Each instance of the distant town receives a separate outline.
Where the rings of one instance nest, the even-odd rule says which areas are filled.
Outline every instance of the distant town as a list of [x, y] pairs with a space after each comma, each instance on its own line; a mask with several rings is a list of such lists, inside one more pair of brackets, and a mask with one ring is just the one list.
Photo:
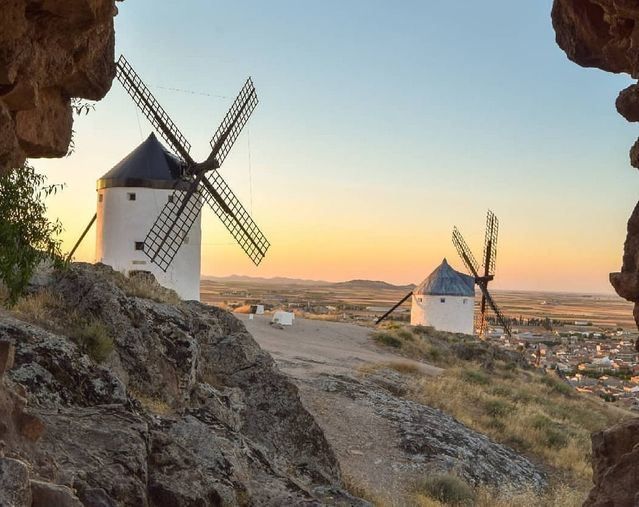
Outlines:
[[593, 327], [592, 323], [581, 321], [545, 324], [551, 328], [543, 332], [530, 331], [527, 325], [512, 328], [512, 337], [507, 337], [499, 327], [488, 326], [487, 339], [503, 348], [523, 352], [532, 366], [540, 368], [554, 370], [579, 392], [595, 394], [607, 401], [618, 402], [627, 408], [639, 411], [639, 372], [638, 355], [635, 345], [637, 332], [620, 328], [603, 330]]
[[[523, 352], [532, 366], [555, 371], [578, 391], [596, 395], [639, 412], [639, 355], [634, 347], [638, 334], [632, 318], [632, 305], [613, 295], [571, 294], [504, 291], [495, 293], [513, 330], [509, 339], [495, 322], [489, 322], [486, 338], [500, 347]], [[349, 322], [373, 328], [375, 319], [414, 287], [397, 286], [377, 281], [359, 280], [337, 283], [299, 280], [235, 278], [223, 278], [202, 280], [202, 300], [239, 312], [249, 312], [250, 305], [263, 304], [266, 311], [289, 310], [304, 318]], [[393, 314], [393, 321], [409, 322], [409, 306], [405, 305]]]

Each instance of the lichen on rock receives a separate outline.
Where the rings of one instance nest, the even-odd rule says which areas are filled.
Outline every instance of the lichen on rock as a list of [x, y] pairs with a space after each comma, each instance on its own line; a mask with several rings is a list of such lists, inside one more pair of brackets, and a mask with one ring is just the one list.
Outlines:
[[[261, 350], [241, 323], [226, 311], [191, 301], [175, 305], [128, 295], [117, 284], [118, 275], [104, 265], [75, 264], [34, 290], [54, 292], [59, 297], [49, 329], [5, 315], [0, 326], [0, 340], [11, 341], [16, 347], [15, 364], [8, 374], [9, 382], [25, 389], [29, 413], [43, 422], [44, 430], [35, 445], [16, 431], [7, 441], [7, 453], [29, 463], [34, 479], [71, 488], [85, 505], [243, 505], [253, 502], [262, 505], [296, 505], [300, 504], [365, 505], [342, 490], [339, 465], [319, 426], [301, 404], [296, 387], [278, 370], [270, 356]], [[75, 311], [101, 321], [115, 341], [113, 351], [103, 364], [97, 364], [56, 324]]]

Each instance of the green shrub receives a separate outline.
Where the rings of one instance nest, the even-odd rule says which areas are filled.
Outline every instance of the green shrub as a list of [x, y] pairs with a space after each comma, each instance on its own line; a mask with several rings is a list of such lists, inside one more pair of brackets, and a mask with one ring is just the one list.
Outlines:
[[482, 385], [488, 385], [490, 382], [490, 378], [485, 374], [477, 370], [466, 369], [462, 371], [462, 377], [464, 381], [475, 384]]
[[560, 449], [566, 447], [569, 442], [568, 434], [560, 428], [555, 426], [544, 429], [544, 442], [547, 447], [554, 449]]
[[436, 474], [422, 481], [419, 488], [421, 492], [434, 499], [446, 504], [457, 505], [472, 505], [474, 502], [475, 494], [472, 488], [462, 479], [455, 475], [449, 474]]
[[377, 332], [372, 335], [373, 340], [380, 344], [395, 348], [401, 348], [402, 342], [397, 338], [391, 334], [387, 332]]
[[411, 341], [415, 340], [414, 339], [413, 333], [406, 329], [400, 329], [396, 331], [396, 336], [401, 339]]
[[101, 362], [105, 360], [114, 348], [113, 341], [105, 325], [96, 318], [91, 321], [79, 324], [72, 334], [72, 338], [81, 349], [85, 353], [90, 357], [97, 362]]
[[512, 412], [513, 406], [505, 401], [497, 399], [492, 399], [484, 402], [484, 410], [486, 414], [492, 417], [497, 418], [503, 417]]
[[574, 392], [571, 386], [561, 380], [556, 378], [549, 375], [545, 375], [541, 378], [541, 382], [551, 388], [553, 391], [566, 396], [572, 395]]
[[489, 392], [495, 396], [497, 396], [503, 398], [509, 398], [513, 396], [513, 390], [505, 386], [496, 386]]
[[50, 262], [56, 267], [62, 267], [61, 240], [62, 224], [58, 221], [50, 221], [47, 215], [46, 199], [61, 189], [61, 185], [47, 185], [45, 176], [35, 172], [34, 168], [25, 163], [22, 167], [10, 171], [0, 177], [0, 259], [0, 279], [8, 296], [8, 304], [13, 305], [24, 292], [33, 274], [42, 262]]
[[427, 335], [431, 334], [434, 330], [434, 328], [429, 326], [418, 325], [413, 327], [413, 331], [415, 334], [422, 335]]
[[551, 427], [553, 423], [551, 419], [550, 419], [544, 415], [540, 414], [535, 414], [530, 420], [530, 425], [534, 428], [540, 430], [544, 430]]

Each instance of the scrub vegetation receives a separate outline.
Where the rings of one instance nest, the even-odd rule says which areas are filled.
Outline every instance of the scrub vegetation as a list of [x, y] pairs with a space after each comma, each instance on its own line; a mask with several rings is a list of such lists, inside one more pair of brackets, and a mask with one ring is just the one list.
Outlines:
[[[528, 367], [518, 353], [503, 350], [468, 336], [438, 332], [426, 327], [409, 328], [392, 325], [372, 334], [373, 341], [408, 357], [422, 359], [445, 369], [437, 376], [421, 375], [418, 369], [411, 370], [407, 378], [410, 387], [408, 396], [418, 402], [441, 409], [469, 427], [486, 435], [495, 441], [505, 444], [534, 461], [545, 464], [551, 483], [542, 505], [556, 506], [581, 505], [591, 485], [590, 434], [634, 415], [594, 396], [579, 394], [553, 372], [547, 373]], [[418, 505], [540, 505], [540, 499], [532, 493], [510, 495], [485, 489], [473, 490], [473, 501], [458, 477], [429, 477], [416, 486], [414, 501]], [[401, 368], [381, 365], [368, 365], [368, 369], [385, 367], [401, 372]]]

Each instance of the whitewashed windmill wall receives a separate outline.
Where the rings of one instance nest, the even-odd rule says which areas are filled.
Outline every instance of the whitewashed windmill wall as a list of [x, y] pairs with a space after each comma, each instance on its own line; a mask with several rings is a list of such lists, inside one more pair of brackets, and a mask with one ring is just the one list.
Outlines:
[[152, 273], [161, 285], [174, 290], [183, 300], [200, 300], [201, 241], [201, 213], [196, 219], [179, 251], [165, 272], [149, 260], [143, 251], [145, 238], [163, 207], [172, 194], [180, 168], [180, 161], [165, 150], [152, 133], [148, 138], [124, 159], [97, 181], [97, 235], [95, 261], [110, 265], [116, 270], [128, 275], [132, 271], [146, 271]]
[[444, 259], [441, 265], [437, 268], [414, 290], [412, 295], [411, 318], [411, 325], [433, 326], [436, 330], [474, 335], [474, 278], [465, 274], [455, 271]]

